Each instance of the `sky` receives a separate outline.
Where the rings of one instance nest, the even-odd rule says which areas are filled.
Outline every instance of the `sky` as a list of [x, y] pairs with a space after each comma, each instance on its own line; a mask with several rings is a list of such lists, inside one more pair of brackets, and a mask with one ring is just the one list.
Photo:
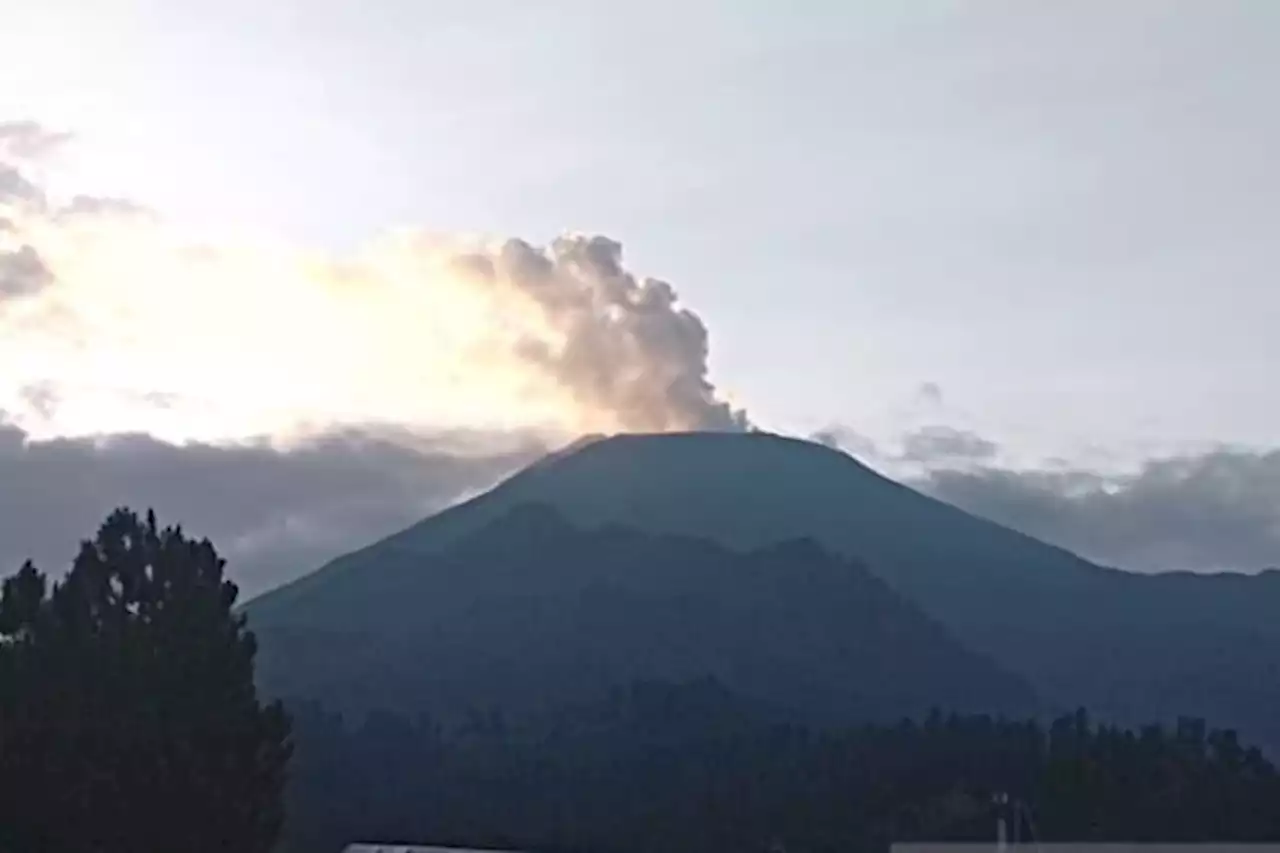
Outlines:
[[[33, 553], [53, 562], [115, 502], [159, 502], [230, 547], [246, 590], [260, 589], [491, 483], [511, 467], [581, 431], [760, 428], [819, 438], [945, 499], [1104, 561], [1138, 569], [1255, 569], [1280, 563], [1280, 395], [1271, 391], [1279, 358], [1280, 116], [1280, 6], [1265, 0], [874, 2], [424, 2], [48, 0], [6, 11], [0, 54], [0, 455], [11, 526], [0, 520], [0, 560]], [[254, 478], [279, 465], [272, 492]]]

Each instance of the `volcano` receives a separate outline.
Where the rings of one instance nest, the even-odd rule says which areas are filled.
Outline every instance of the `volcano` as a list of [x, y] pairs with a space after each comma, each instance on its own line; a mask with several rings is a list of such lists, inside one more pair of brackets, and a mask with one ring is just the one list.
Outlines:
[[249, 602], [249, 621], [261, 638], [263, 683], [276, 692], [350, 704], [386, 702], [427, 709], [435, 700], [538, 703], [629, 678], [710, 674], [764, 702], [825, 718], [915, 713], [926, 706], [998, 712], [1083, 706], [1124, 722], [1197, 715], [1280, 745], [1280, 619], [1280, 575], [1135, 574], [1101, 566], [928, 497], [874, 472], [847, 454], [821, 445], [763, 433], [623, 435], [586, 441], [543, 459], [495, 488]]

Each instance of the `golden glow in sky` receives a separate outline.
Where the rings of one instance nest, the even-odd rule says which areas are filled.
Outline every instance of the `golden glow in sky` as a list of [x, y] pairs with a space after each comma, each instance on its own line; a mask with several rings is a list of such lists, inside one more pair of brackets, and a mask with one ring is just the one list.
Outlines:
[[[448, 255], [411, 237], [370, 248], [368, 256], [341, 263], [288, 251], [249, 247], [205, 246], [183, 240], [149, 219], [128, 214], [61, 223], [40, 219], [21, 228], [22, 239], [35, 248], [55, 281], [45, 291], [5, 307], [0, 352], [6, 408], [24, 410], [33, 431], [72, 434], [141, 430], [172, 439], [217, 439], [281, 433], [342, 422], [380, 421], [443, 425], [576, 427], [593, 420], [508, 353], [509, 335], [540, 334], [535, 321], [511, 295], [485, 294], [448, 268]], [[50, 398], [43, 406], [31, 404], [44, 390]]]
[[57, 198], [29, 179], [27, 161], [57, 141], [37, 127], [9, 125], [9, 192], [0, 195], [0, 255], [10, 270], [0, 295], [0, 409], [35, 436], [143, 431], [171, 440], [225, 440], [266, 435], [282, 439], [342, 424], [389, 423], [408, 426], [543, 429], [563, 432], [678, 429], [729, 424], [728, 411], [705, 381], [706, 332], [696, 317], [678, 308], [668, 285], [634, 278], [620, 266], [620, 246], [604, 238], [567, 236], [542, 249], [520, 241], [484, 242], [408, 231], [386, 235], [347, 257], [337, 257], [243, 237], [208, 241], [168, 226], [160, 217], [131, 203], [82, 197]]

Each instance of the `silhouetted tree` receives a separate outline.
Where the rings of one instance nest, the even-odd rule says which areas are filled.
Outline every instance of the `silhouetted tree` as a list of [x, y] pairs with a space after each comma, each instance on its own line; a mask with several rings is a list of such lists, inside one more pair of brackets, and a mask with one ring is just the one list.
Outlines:
[[256, 643], [242, 616], [232, 612], [238, 588], [223, 576], [224, 562], [209, 542], [189, 540], [179, 528], [158, 529], [153, 512], [144, 521], [127, 509], [111, 513], [93, 541], [85, 541], [66, 578], [52, 584], [29, 563], [4, 582], [0, 598], [0, 792], [0, 851], [165, 851], [257, 853], [271, 849], [283, 824], [282, 794], [290, 748], [288, 719], [279, 704], [260, 704], [252, 677]]

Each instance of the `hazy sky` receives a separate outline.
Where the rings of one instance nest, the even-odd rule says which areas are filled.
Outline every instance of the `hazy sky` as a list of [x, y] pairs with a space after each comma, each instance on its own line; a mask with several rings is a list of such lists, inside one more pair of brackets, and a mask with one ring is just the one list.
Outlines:
[[[49, 191], [115, 197], [146, 205], [183, 233], [325, 254], [329, 279], [391, 228], [549, 243], [564, 231], [604, 235], [621, 243], [626, 269], [667, 281], [707, 328], [711, 406], [726, 400], [766, 428], [807, 434], [831, 427], [851, 444], [910, 459], [937, 448], [941, 426], [988, 444], [949, 445], [955, 456], [999, 464], [1097, 470], [1230, 444], [1264, 459], [1280, 434], [1280, 399], [1273, 376], [1280, 359], [1280, 106], [1280, 5], [1268, 0], [1103, 0], [1075, 2], [594, 2], [493, 0], [398, 2], [15, 0], [0, 25], [0, 121], [31, 120], [77, 138], [40, 171]], [[575, 425], [648, 399], [649, 388], [605, 389], [581, 369], [600, 352], [592, 347], [531, 377], [504, 364], [501, 382], [570, 387]], [[699, 330], [674, 324], [630, 326], [642, 352], [613, 353], [630, 371], [673, 339], [698, 363]], [[342, 400], [375, 420], [431, 421], [430, 412], [396, 403], [401, 373], [380, 392]], [[260, 257], [235, 291], [236, 314], [285, 310]], [[456, 406], [450, 426], [507, 398]], [[138, 427], [118, 405], [104, 422], [113, 430]], [[567, 329], [544, 301], [537, 323]], [[413, 358], [408, 330], [395, 351]], [[433, 375], [432, 395], [453, 386]], [[1279, 541], [1274, 515], [1261, 523]]]

